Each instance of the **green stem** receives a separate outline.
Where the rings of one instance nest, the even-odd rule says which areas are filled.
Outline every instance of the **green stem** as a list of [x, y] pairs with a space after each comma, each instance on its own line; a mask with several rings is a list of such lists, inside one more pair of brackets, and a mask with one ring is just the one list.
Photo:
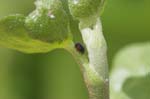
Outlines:
[[87, 49], [88, 55], [83, 55], [76, 51], [75, 47], [74, 49], [74, 43], [72, 42], [68, 45], [71, 45], [66, 47], [68, 51], [72, 54], [80, 66], [80, 69], [82, 73], [84, 81], [88, 90], [89, 94], [89, 99], [109, 99], [109, 89], [108, 70], [106, 54], [106, 45], [105, 40], [102, 33], [101, 23], [100, 22], [98, 18], [96, 25], [92, 28], [94, 29], [88, 28], [81, 29], [82, 37]]

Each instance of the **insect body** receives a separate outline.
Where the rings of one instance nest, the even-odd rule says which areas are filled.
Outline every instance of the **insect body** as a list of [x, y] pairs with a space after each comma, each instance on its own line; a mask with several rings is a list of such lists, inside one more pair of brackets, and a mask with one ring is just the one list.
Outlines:
[[75, 46], [76, 50], [82, 54], [84, 54], [85, 50], [83, 46], [79, 43], [76, 43]]

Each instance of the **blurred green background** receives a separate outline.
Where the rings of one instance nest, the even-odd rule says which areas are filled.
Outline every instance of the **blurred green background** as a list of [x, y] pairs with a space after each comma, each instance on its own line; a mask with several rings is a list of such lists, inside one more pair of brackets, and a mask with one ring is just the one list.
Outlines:
[[[3, 94], [4, 99], [21, 99], [20, 97], [24, 97], [23, 99], [88, 99], [86, 88], [82, 80], [82, 77], [79, 69], [77, 65], [70, 54], [63, 50], [59, 50], [53, 51], [49, 53], [43, 54], [34, 54], [30, 55], [21, 53], [17, 51], [12, 50], [1, 47], [0, 50], [0, 95]], [[111, 65], [113, 61], [113, 58], [120, 48], [121, 48], [128, 44], [138, 42], [145, 42], [150, 41], [150, 0], [107, 0], [107, 2], [104, 13], [103, 12], [102, 18], [104, 34], [106, 38], [108, 45], [108, 55], [110, 70], [111, 72]], [[35, 8], [34, 3], [33, 5], [34, 0], [0, 0], [0, 17], [2, 17], [11, 14], [21, 13], [27, 15]], [[12, 97], [18, 96], [18, 98], [14, 98]], [[12, 85], [14, 87], [8, 87]], [[10, 96], [11, 98], [6, 98]]]

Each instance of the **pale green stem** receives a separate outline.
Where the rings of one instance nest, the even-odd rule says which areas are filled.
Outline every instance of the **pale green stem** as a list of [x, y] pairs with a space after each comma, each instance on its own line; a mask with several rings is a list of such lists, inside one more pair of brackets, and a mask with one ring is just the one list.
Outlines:
[[88, 56], [80, 54], [80, 53], [76, 51], [74, 47], [74, 43], [68, 44], [71, 46], [66, 47], [68, 51], [70, 51], [80, 66], [81, 71], [87, 88], [89, 93], [89, 99], [109, 99], [109, 85], [108, 72], [108, 68], [106, 54], [106, 43], [102, 33], [101, 23], [99, 19], [98, 18], [96, 25], [94, 25], [93, 29], [89, 28], [80, 29], [81, 31], [83, 40], [86, 46], [87, 52], [88, 52]]

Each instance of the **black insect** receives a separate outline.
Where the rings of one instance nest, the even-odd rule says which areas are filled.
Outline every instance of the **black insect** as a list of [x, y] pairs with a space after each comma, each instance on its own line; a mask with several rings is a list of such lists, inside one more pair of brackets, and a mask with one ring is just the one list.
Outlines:
[[84, 54], [85, 50], [83, 46], [79, 43], [76, 43], [75, 46], [76, 50], [82, 54]]

